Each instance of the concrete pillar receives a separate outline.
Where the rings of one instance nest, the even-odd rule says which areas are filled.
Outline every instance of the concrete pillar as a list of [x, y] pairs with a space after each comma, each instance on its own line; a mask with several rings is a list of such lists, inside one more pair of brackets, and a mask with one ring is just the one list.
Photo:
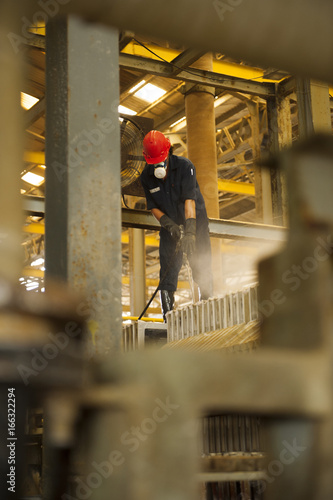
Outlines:
[[[145, 233], [145, 229], [133, 228], [128, 228], [129, 240], [129, 269], [130, 291], [130, 312], [131, 316], [139, 316], [145, 307], [146, 305], [146, 266]], [[136, 198], [128, 195], [127, 199], [127, 203], [130, 208], [135, 209], [136, 207]]]
[[297, 78], [296, 83], [298, 114], [299, 138], [305, 138], [315, 133], [332, 133], [331, 115], [330, 111], [329, 92], [329, 88], [327, 84], [312, 80], [303, 78]]
[[[219, 209], [217, 174], [217, 163], [216, 142], [215, 121], [214, 98], [214, 88], [201, 85], [189, 86], [189, 84], [186, 89], [185, 104], [185, 109], [187, 124], [187, 144], [188, 158], [192, 161], [196, 168], [198, 182], [205, 201], [207, 212], [209, 218], [220, 218]], [[220, 241], [217, 239], [211, 239], [212, 250], [214, 285], [214, 293], [218, 293], [221, 280], [221, 262]], [[212, 71], [212, 53], [207, 53], [196, 62], [194, 66], [200, 69]]]
[[130, 270], [130, 310], [132, 316], [139, 316], [145, 307], [146, 305], [146, 275], [145, 268], [146, 264], [145, 253], [145, 230], [136, 228], [129, 228], [129, 248]]
[[[197, 178], [199, 185], [205, 200], [208, 216], [211, 218], [219, 218], [219, 209], [217, 179], [216, 144], [215, 122], [214, 99], [214, 88], [196, 85], [186, 89], [185, 106], [187, 125], [187, 144], [188, 158], [196, 165]], [[212, 54], [208, 53], [198, 60], [194, 66], [200, 69], [212, 71]]]
[[80, 306], [80, 312], [88, 321], [91, 352], [103, 355], [121, 348], [121, 226], [120, 173], [120, 135], [118, 115], [119, 90], [118, 57], [118, 34], [115, 30], [69, 17], [50, 21], [47, 26], [46, 49], [46, 209], [45, 249], [46, 253], [46, 276], [55, 277], [65, 280], [76, 290], [86, 297]]

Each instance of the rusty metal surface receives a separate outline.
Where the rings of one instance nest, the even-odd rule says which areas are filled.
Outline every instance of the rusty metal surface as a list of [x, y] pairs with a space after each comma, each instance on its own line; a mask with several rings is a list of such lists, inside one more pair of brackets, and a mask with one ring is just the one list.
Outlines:
[[[101, 354], [113, 349], [120, 349], [121, 335], [121, 233], [120, 164], [120, 138], [118, 108], [119, 91], [118, 58], [118, 34], [115, 30], [86, 23], [75, 17], [67, 19], [51, 19], [47, 26], [46, 41], [47, 108], [46, 123], [46, 159], [48, 163], [46, 189], [46, 232], [45, 237], [46, 259], [46, 271], [49, 277], [59, 277], [68, 281], [73, 288], [86, 296], [85, 309], [90, 311], [89, 338], [91, 351]], [[88, 85], [81, 83], [88, 81]]]

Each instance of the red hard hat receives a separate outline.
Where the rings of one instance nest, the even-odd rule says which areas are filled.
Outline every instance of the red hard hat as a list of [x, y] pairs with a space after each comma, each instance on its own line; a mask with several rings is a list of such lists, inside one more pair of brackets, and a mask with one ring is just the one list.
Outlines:
[[168, 154], [171, 144], [169, 139], [162, 133], [156, 130], [152, 130], [146, 134], [143, 140], [143, 153], [147, 163], [150, 164], [154, 164], [162, 162], [167, 158]]

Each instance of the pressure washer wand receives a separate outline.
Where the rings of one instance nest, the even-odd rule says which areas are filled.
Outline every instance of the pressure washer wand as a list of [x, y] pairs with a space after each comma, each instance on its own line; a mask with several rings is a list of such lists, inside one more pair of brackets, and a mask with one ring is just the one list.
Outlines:
[[[194, 289], [194, 284], [193, 280], [192, 273], [187, 257], [185, 253], [183, 253], [183, 263], [187, 268], [189, 285], [191, 290], [192, 298], [193, 304], [195, 300]], [[182, 240], [185, 235], [185, 230], [183, 225], [179, 225], [181, 234], [180, 238], [177, 243], [175, 250], [175, 254], [176, 256], [180, 250], [181, 252]], [[143, 316], [147, 310], [154, 299], [159, 289], [159, 285], [158, 285], [142, 312], [138, 318], [139, 321]], [[166, 276], [170, 269], [173, 264], [173, 259], [171, 259], [162, 279]]]
[[[142, 312], [138, 318], [139, 321], [143, 316], [147, 310], [154, 299], [159, 289], [159, 285], [158, 285]], [[177, 243], [174, 255], [176, 256], [177, 254], [181, 249], [181, 241], [185, 233], [184, 231], [184, 227], [180, 225], [181, 231], [181, 236]], [[173, 259], [170, 259], [170, 261], [163, 276], [161, 280], [163, 280], [167, 275], [170, 269], [173, 264]]]

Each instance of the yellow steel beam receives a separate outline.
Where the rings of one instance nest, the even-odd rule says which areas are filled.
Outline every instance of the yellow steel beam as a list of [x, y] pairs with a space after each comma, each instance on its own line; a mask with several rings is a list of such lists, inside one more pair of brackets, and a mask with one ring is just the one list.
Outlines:
[[218, 179], [218, 187], [219, 191], [224, 191], [239, 194], [243, 194], [249, 196], [255, 196], [255, 189], [254, 184], [248, 183], [229, 180], [223, 179]]
[[44, 271], [40, 270], [41, 269], [36, 269], [32, 267], [25, 267], [23, 270], [22, 274], [23, 276], [39, 278], [43, 278], [44, 276]]
[[[156, 318], [143, 317], [139, 320], [143, 321], [152, 322], [164, 322], [163, 318]], [[137, 316], [123, 316], [122, 319], [124, 321], [129, 320], [133, 321], [137, 321], [139, 317]], [[160, 313], [161, 315], [161, 310]]]
[[[251, 247], [247, 246], [246, 247], [240, 246], [231, 242], [225, 243], [221, 242], [220, 247], [221, 252], [225, 254], [249, 254], [254, 255], [256, 252], [256, 248]], [[45, 225], [41, 223], [32, 223], [23, 227], [23, 231], [27, 233], [36, 234], [44, 234], [45, 230]], [[159, 240], [156, 236], [150, 235], [146, 235], [145, 240], [146, 246], [159, 247]], [[121, 241], [124, 245], [129, 243], [129, 236], [127, 232], [123, 232], [121, 236]], [[243, 184], [251, 186], [251, 184], [242, 183], [233, 181], [238, 186]]]
[[[42, 278], [44, 277], [44, 271], [30, 267], [25, 267], [23, 270], [23, 276], [26, 276]], [[153, 279], [146, 279], [146, 286], [157, 287], [159, 283], [159, 280]], [[188, 289], [190, 287], [189, 286], [188, 282], [179, 281], [178, 284], [178, 288], [184, 289]], [[122, 284], [129, 285], [130, 281], [130, 280], [129, 276], [123, 276], [122, 279]]]
[[[27, 233], [40, 234], [44, 234], [45, 232], [45, 225], [41, 223], [32, 223], [23, 227], [23, 231]], [[157, 247], [159, 246], [159, 239], [155, 236], [151, 235], [147, 235], [145, 238], [145, 242], [146, 246], [150, 246]], [[121, 241], [124, 245], [129, 243], [129, 235], [127, 232], [123, 232], [121, 236]]]
[[[159, 308], [153, 307], [149, 307], [147, 311], [146, 310], [146, 314], [161, 314], [161, 309]], [[122, 311], [125, 312], [130, 312], [130, 306], [128, 305], [122, 305]]]
[[[274, 80], [264, 78], [264, 71], [253, 67], [223, 61], [213, 60], [213, 70], [214, 72], [234, 77], [246, 79], [254, 79], [259, 82], [277, 82]], [[122, 53], [160, 60], [162, 59], [168, 62], [170, 62], [180, 54], [180, 51], [149, 44], [145, 44], [145, 46], [156, 54], [156, 56], [142, 46], [133, 41], [131, 41], [122, 51]]]
[[25, 151], [24, 152], [24, 161], [30, 163], [36, 164], [45, 165], [45, 152], [39, 151], [31, 151], [27, 150]]
[[[153, 279], [146, 279], [146, 286], [157, 287], [158, 283], [159, 285], [159, 280]], [[189, 283], [184, 281], [178, 281], [178, 288], [185, 289], [189, 289]], [[128, 276], [123, 276], [122, 279], [122, 284], [130, 285], [130, 277]]]
[[40, 234], [44, 234], [45, 232], [45, 228], [44, 224], [40, 223], [32, 223], [28, 225], [26, 225], [23, 227], [23, 231], [27, 233]]

